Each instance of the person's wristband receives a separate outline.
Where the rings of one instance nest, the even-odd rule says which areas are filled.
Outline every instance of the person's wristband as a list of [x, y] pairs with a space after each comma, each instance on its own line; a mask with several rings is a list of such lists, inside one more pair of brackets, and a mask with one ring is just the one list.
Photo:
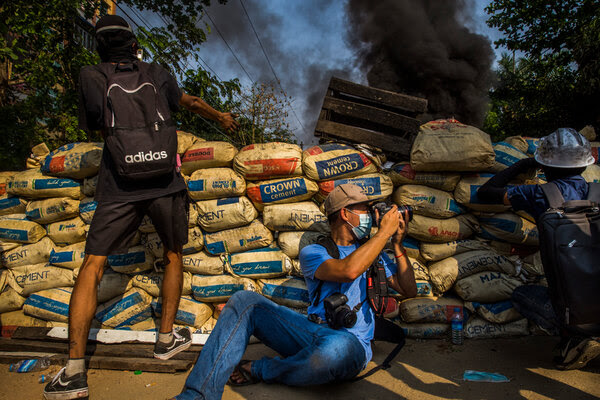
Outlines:
[[399, 254], [401, 255], [397, 255], [396, 254], [395, 259], [399, 259], [406, 256], [406, 251], [403, 251]]

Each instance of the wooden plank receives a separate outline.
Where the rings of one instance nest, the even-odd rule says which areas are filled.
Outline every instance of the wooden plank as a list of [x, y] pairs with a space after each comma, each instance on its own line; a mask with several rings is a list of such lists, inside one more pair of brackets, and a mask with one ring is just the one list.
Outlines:
[[411, 112], [419, 113], [423, 113], [427, 111], [427, 99], [416, 97], [385, 90], [357, 84], [340, 78], [332, 77], [329, 85], [329, 89], [359, 97]]
[[323, 108], [339, 114], [348, 116], [360, 119], [385, 126], [402, 130], [414, 134], [418, 133], [420, 122], [416, 119], [388, 111], [379, 109], [375, 107], [355, 103], [326, 96], [323, 103]]

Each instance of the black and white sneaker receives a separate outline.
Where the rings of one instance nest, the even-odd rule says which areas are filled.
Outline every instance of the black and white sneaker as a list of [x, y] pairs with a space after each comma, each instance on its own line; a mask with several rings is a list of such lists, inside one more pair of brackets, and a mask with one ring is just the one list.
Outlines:
[[163, 360], [167, 360], [176, 354], [187, 349], [191, 346], [192, 342], [192, 334], [189, 328], [179, 328], [174, 330], [172, 339], [170, 343], [163, 343], [159, 341], [156, 342], [154, 350], [154, 357]]
[[586, 366], [588, 362], [600, 356], [600, 342], [598, 338], [570, 338], [561, 343], [561, 354], [554, 359], [558, 369], [567, 370], [580, 369]]
[[50, 400], [88, 399], [89, 394], [86, 373], [79, 373], [67, 378], [65, 374], [66, 367], [60, 370], [58, 374], [54, 377], [52, 381], [47, 384], [44, 390], [44, 399]]

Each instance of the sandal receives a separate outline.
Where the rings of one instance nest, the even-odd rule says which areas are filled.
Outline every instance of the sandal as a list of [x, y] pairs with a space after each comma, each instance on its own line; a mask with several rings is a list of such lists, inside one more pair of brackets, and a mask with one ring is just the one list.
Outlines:
[[227, 383], [232, 386], [245, 386], [255, 384], [260, 382], [259, 378], [255, 377], [249, 372], [242, 368], [245, 365], [252, 362], [252, 360], [241, 360], [235, 368], [233, 372], [236, 372], [243, 377], [244, 381], [238, 383], [229, 378]]

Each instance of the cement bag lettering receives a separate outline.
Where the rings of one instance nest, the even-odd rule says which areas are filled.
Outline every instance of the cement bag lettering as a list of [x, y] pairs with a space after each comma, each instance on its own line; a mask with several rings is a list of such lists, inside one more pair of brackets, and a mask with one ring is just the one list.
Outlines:
[[247, 225], [258, 217], [258, 212], [249, 199], [245, 196], [201, 201], [195, 203], [198, 214], [197, 220], [199, 225], [207, 232], [214, 232], [226, 229], [230, 229], [242, 226]]
[[26, 299], [26, 298], [22, 296], [15, 290], [12, 287], [8, 286], [0, 293], [0, 314], [21, 309]]
[[394, 202], [398, 205], [408, 205], [413, 207], [414, 213], [434, 218], [447, 218], [456, 216], [465, 212], [465, 209], [455, 201], [454, 197], [450, 193], [420, 185], [402, 185], [394, 192], [393, 197]]
[[18, 197], [10, 197], [6, 195], [0, 195], [0, 216], [5, 215], [26, 213], [27, 201]]
[[8, 180], [18, 171], [0, 171], [0, 196], [5, 196], [7, 192], [7, 184]]
[[589, 165], [581, 175], [587, 181], [585, 182], [594, 183], [600, 183], [600, 166], [598, 165], [592, 164], [594, 165]]
[[465, 301], [473, 301], [487, 303], [497, 302], [510, 299], [511, 295], [515, 288], [520, 286], [524, 283], [516, 277], [512, 277], [500, 272], [488, 271], [486, 272], [480, 272], [457, 281], [454, 287], [457, 294]]
[[124, 294], [114, 298], [98, 306], [96, 310], [95, 318], [104, 325], [110, 327], [117, 328], [121, 326], [129, 326], [145, 320], [152, 317], [152, 310], [151, 305], [152, 297], [142, 289], [137, 288], [133, 288]]
[[7, 329], [11, 327], [48, 327], [48, 322], [43, 320], [25, 315], [22, 309], [20, 310], [13, 311], [0, 314], [0, 325], [3, 329]]
[[15, 173], [7, 182], [7, 193], [13, 196], [29, 198], [70, 197], [74, 199], [79, 199], [83, 197], [80, 183], [74, 180], [66, 178], [62, 178], [50, 177], [42, 175], [39, 170], [31, 170]]
[[472, 235], [474, 232], [479, 230], [479, 225], [476, 218], [470, 214], [463, 214], [455, 217], [444, 219], [437, 219], [419, 215], [414, 215], [413, 219], [408, 225], [408, 234], [412, 237], [420, 241], [427, 242], [441, 243], [465, 239]]
[[324, 235], [322, 233], [306, 231], [292, 231], [288, 232], [283, 232], [279, 233], [277, 241], [280, 249], [290, 258], [297, 258], [301, 249], [308, 245], [316, 243], [319, 237]]
[[430, 278], [434, 288], [437, 293], [443, 293], [450, 289], [457, 281], [479, 272], [490, 271], [502, 272], [512, 275], [516, 273], [515, 265], [509, 259], [490, 250], [477, 250], [463, 253], [452, 256], [440, 261], [429, 264], [429, 268]]
[[91, 224], [98, 203], [93, 199], [93, 198], [90, 197], [82, 199], [79, 205], [79, 211], [80, 217], [87, 225]]
[[98, 175], [88, 178], [84, 179], [83, 187], [82, 188], [82, 192], [85, 196], [92, 197], [95, 195], [96, 188], [98, 180]]
[[508, 144], [523, 153], [528, 153], [529, 148], [529, 144], [526, 139], [520, 136], [511, 136], [503, 139], [503, 142]]
[[247, 194], [250, 199], [260, 210], [263, 206], [271, 204], [294, 203], [310, 199], [318, 190], [318, 185], [314, 182], [303, 177], [292, 177], [292, 178], [273, 180], [254, 183], [248, 182]]
[[154, 259], [153, 254], [142, 245], [140, 245], [129, 248], [127, 253], [122, 254], [110, 255], [108, 257], [108, 265], [116, 272], [128, 274], [133, 274], [150, 270], [153, 268]]
[[46, 228], [49, 237], [58, 245], [64, 246], [83, 241], [85, 241], [88, 227], [80, 217], [76, 217], [68, 220], [51, 223]]
[[313, 231], [328, 232], [329, 228], [325, 214], [319, 208], [316, 204], [310, 201], [288, 204], [276, 204], [265, 206], [263, 212], [264, 225], [273, 231]]
[[13, 268], [28, 265], [48, 262], [50, 254], [55, 246], [51, 239], [45, 237], [36, 243], [23, 245], [11, 250], [3, 252], [0, 256], [1, 264], [8, 268]]
[[505, 241], [510, 243], [521, 244], [529, 246], [537, 246], [539, 243], [539, 234], [536, 225], [528, 220], [513, 213], [506, 212], [492, 215], [493, 216], [480, 216], [479, 221], [481, 225], [481, 231], [480, 236], [485, 239]]
[[413, 144], [410, 157], [411, 166], [416, 171], [477, 171], [486, 170], [494, 166], [495, 156], [489, 135], [474, 127], [463, 124], [456, 120], [447, 119], [428, 122], [420, 127], [420, 131]]
[[273, 235], [259, 220], [255, 220], [248, 226], [231, 229], [213, 233], [207, 233], [205, 239], [206, 244], [205, 247], [208, 253], [215, 255], [226, 253], [236, 253], [269, 246], [273, 241]]
[[[164, 277], [164, 274], [160, 272], [152, 272], [148, 273], [136, 274], [131, 278], [132, 286], [142, 289], [153, 297], [157, 297], [161, 296], [161, 290]], [[183, 278], [182, 295], [191, 295], [191, 281], [192, 275], [188, 272], [183, 272]]]
[[[213, 310], [211, 306], [207, 304], [198, 301], [189, 296], [182, 296], [180, 300], [179, 307], [175, 316], [175, 323], [197, 328], [201, 328], [206, 321], [212, 316]], [[155, 315], [160, 316], [162, 315], [162, 298], [152, 300], [152, 307]]]
[[505, 300], [500, 302], [492, 303], [465, 302], [465, 308], [472, 312], [477, 314], [486, 321], [498, 324], [503, 324], [515, 321], [523, 318], [513, 305], [512, 300]]
[[288, 275], [291, 271], [292, 267], [290, 258], [286, 255], [277, 247], [267, 247], [265, 248], [251, 250], [246, 252], [233, 254], [229, 255], [226, 267], [227, 272], [243, 277], [256, 279], [263, 278], [273, 278]]
[[26, 218], [25, 214], [13, 214], [0, 217], [0, 239], [7, 241], [21, 243], [34, 243], [42, 239], [46, 234], [46, 229], [41, 225]]
[[[458, 183], [454, 191], [454, 197], [456, 201], [473, 210], [488, 212], [501, 212], [506, 210], [511, 207], [500, 203], [495, 204], [487, 203], [480, 200], [477, 194], [477, 190], [491, 178], [495, 174], [482, 173], [478, 174], [470, 174], [464, 175]], [[507, 186], [512, 188], [512, 185]]]
[[184, 255], [182, 261], [184, 270], [193, 274], [204, 275], [220, 275], [224, 273], [223, 262], [219, 256], [212, 256], [203, 251], [197, 253], [186, 255]]
[[74, 286], [73, 271], [66, 269], [47, 265], [44, 263], [19, 267], [12, 270], [14, 281], [18, 286], [12, 288], [18, 291], [21, 295], [26, 296], [38, 291], [58, 287], [69, 287]]
[[260, 293], [264, 296], [278, 304], [290, 307], [301, 308], [306, 308], [310, 303], [308, 290], [305, 282], [303, 278], [299, 278], [289, 277], [290, 278], [272, 279], [261, 279], [258, 281], [260, 289]]
[[491, 170], [495, 172], [501, 171], [514, 164], [518, 161], [522, 159], [528, 158], [527, 154], [526, 154], [510, 144], [505, 142], [500, 142], [495, 144], [494, 145], [495, 159], [495, 163]]
[[208, 276], [193, 275], [192, 280], [192, 293], [194, 298], [199, 301], [206, 302], [226, 302], [236, 291], [245, 290], [256, 291], [256, 284], [251, 279], [236, 277], [228, 275]]
[[188, 149], [194, 145], [199, 141], [203, 141], [194, 134], [179, 130], [176, 131], [177, 137], [177, 153], [181, 155], [185, 153]]
[[[121, 295], [133, 287], [132, 286], [131, 277], [127, 275], [115, 272], [111, 268], [106, 267], [97, 289], [97, 299], [98, 303], [102, 303]], [[79, 268], [73, 270], [73, 275], [76, 280], [79, 273]]]
[[187, 149], [181, 158], [181, 172], [188, 176], [197, 170], [221, 167], [230, 167], [234, 158], [237, 153], [237, 149], [230, 143], [221, 141], [205, 141], [201, 142], [197, 142]]
[[251, 144], [241, 149], [235, 157], [233, 161], [233, 167], [235, 171], [244, 176], [246, 180], [264, 180], [292, 176], [297, 176], [302, 175], [302, 150], [298, 145], [289, 143], [277, 142], [271, 142], [269, 143]]
[[435, 339], [446, 338], [450, 330], [450, 325], [445, 323], [412, 323], [408, 324], [404, 323], [397, 324], [402, 328], [406, 337], [413, 339]]
[[[416, 297], [434, 297], [433, 290], [431, 283], [425, 280], [416, 279], [417, 293]], [[391, 288], [388, 288], [390, 296], [399, 298], [403, 298], [406, 296], [401, 295]]]
[[332, 143], [312, 147], [303, 152], [303, 169], [305, 174], [308, 178], [316, 181], [333, 180], [358, 176], [377, 172], [377, 168], [369, 158], [363, 153], [348, 145], [336, 143]]
[[23, 310], [25, 314], [40, 319], [49, 321], [68, 322], [69, 303], [71, 296], [72, 288], [68, 287], [56, 288], [44, 290], [31, 294], [24, 303]]
[[473, 339], [485, 339], [520, 336], [525, 336], [529, 334], [527, 319], [522, 319], [512, 322], [504, 324], [495, 324], [478, 317], [472, 317], [465, 323], [464, 333], [466, 338]]
[[361, 187], [366, 196], [371, 200], [377, 200], [386, 198], [392, 194], [393, 190], [393, 185], [392, 181], [388, 176], [381, 174], [368, 174], [357, 177], [344, 179], [326, 181], [318, 182], [319, 189], [318, 194], [314, 197], [319, 201], [324, 201], [330, 192], [336, 187], [342, 184], [350, 183]]
[[49, 175], [77, 179], [81, 179], [95, 175], [98, 173], [102, 157], [103, 147], [103, 143], [71, 143], [60, 147], [49, 154], [45, 159], [41, 167], [42, 172]]
[[245, 179], [230, 168], [208, 168], [198, 170], [193, 173], [187, 183], [190, 197], [195, 200], [205, 200], [229, 197], [238, 197], [244, 195], [246, 188]]
[[25, 213], [29, 219], [42, 224], [46, 224], [75, 217], [79, 212], [79, 201], [66, 197], [61, 198], [54, 198], [50, 199], [33, 201], [28, 204]]
[[196, 203], [192, 201], [190, 201], [188, 212], [188, 226], [190, 227], [199, 225], [198, 224], [198, 209], [197, 211]]
[[398, 163], [393, 166], [388, 174], [392, 181], [394, 186], [398, 186], [408, 184], [423, 185], [445, 191], [453, 191], [460, 178], [460, 174], [456, 173], [434, 172], [417, 172], [411, 167], [410, 163]]
[[463, 301], [459, 299], [450, 297], [429, 297], [425, 298], [413, 298], [405, 300], [399, 303], [401, 317], [403, 321], [411, 323], [416, 322], [434, 322], [447, 323], [450, 321], [454, 308], [458, 307], [462, 309], [463, 305]]
[[444, 243], [430, 243], [420, 242], [420, 253], [423, 259], [426, 261], [432, 262], [442, 260], [448, 257], [454, 256], [465, 252], [477, 250], [487, 250], [491, 248], [486, 242], [478, 240], [460, 240]]

